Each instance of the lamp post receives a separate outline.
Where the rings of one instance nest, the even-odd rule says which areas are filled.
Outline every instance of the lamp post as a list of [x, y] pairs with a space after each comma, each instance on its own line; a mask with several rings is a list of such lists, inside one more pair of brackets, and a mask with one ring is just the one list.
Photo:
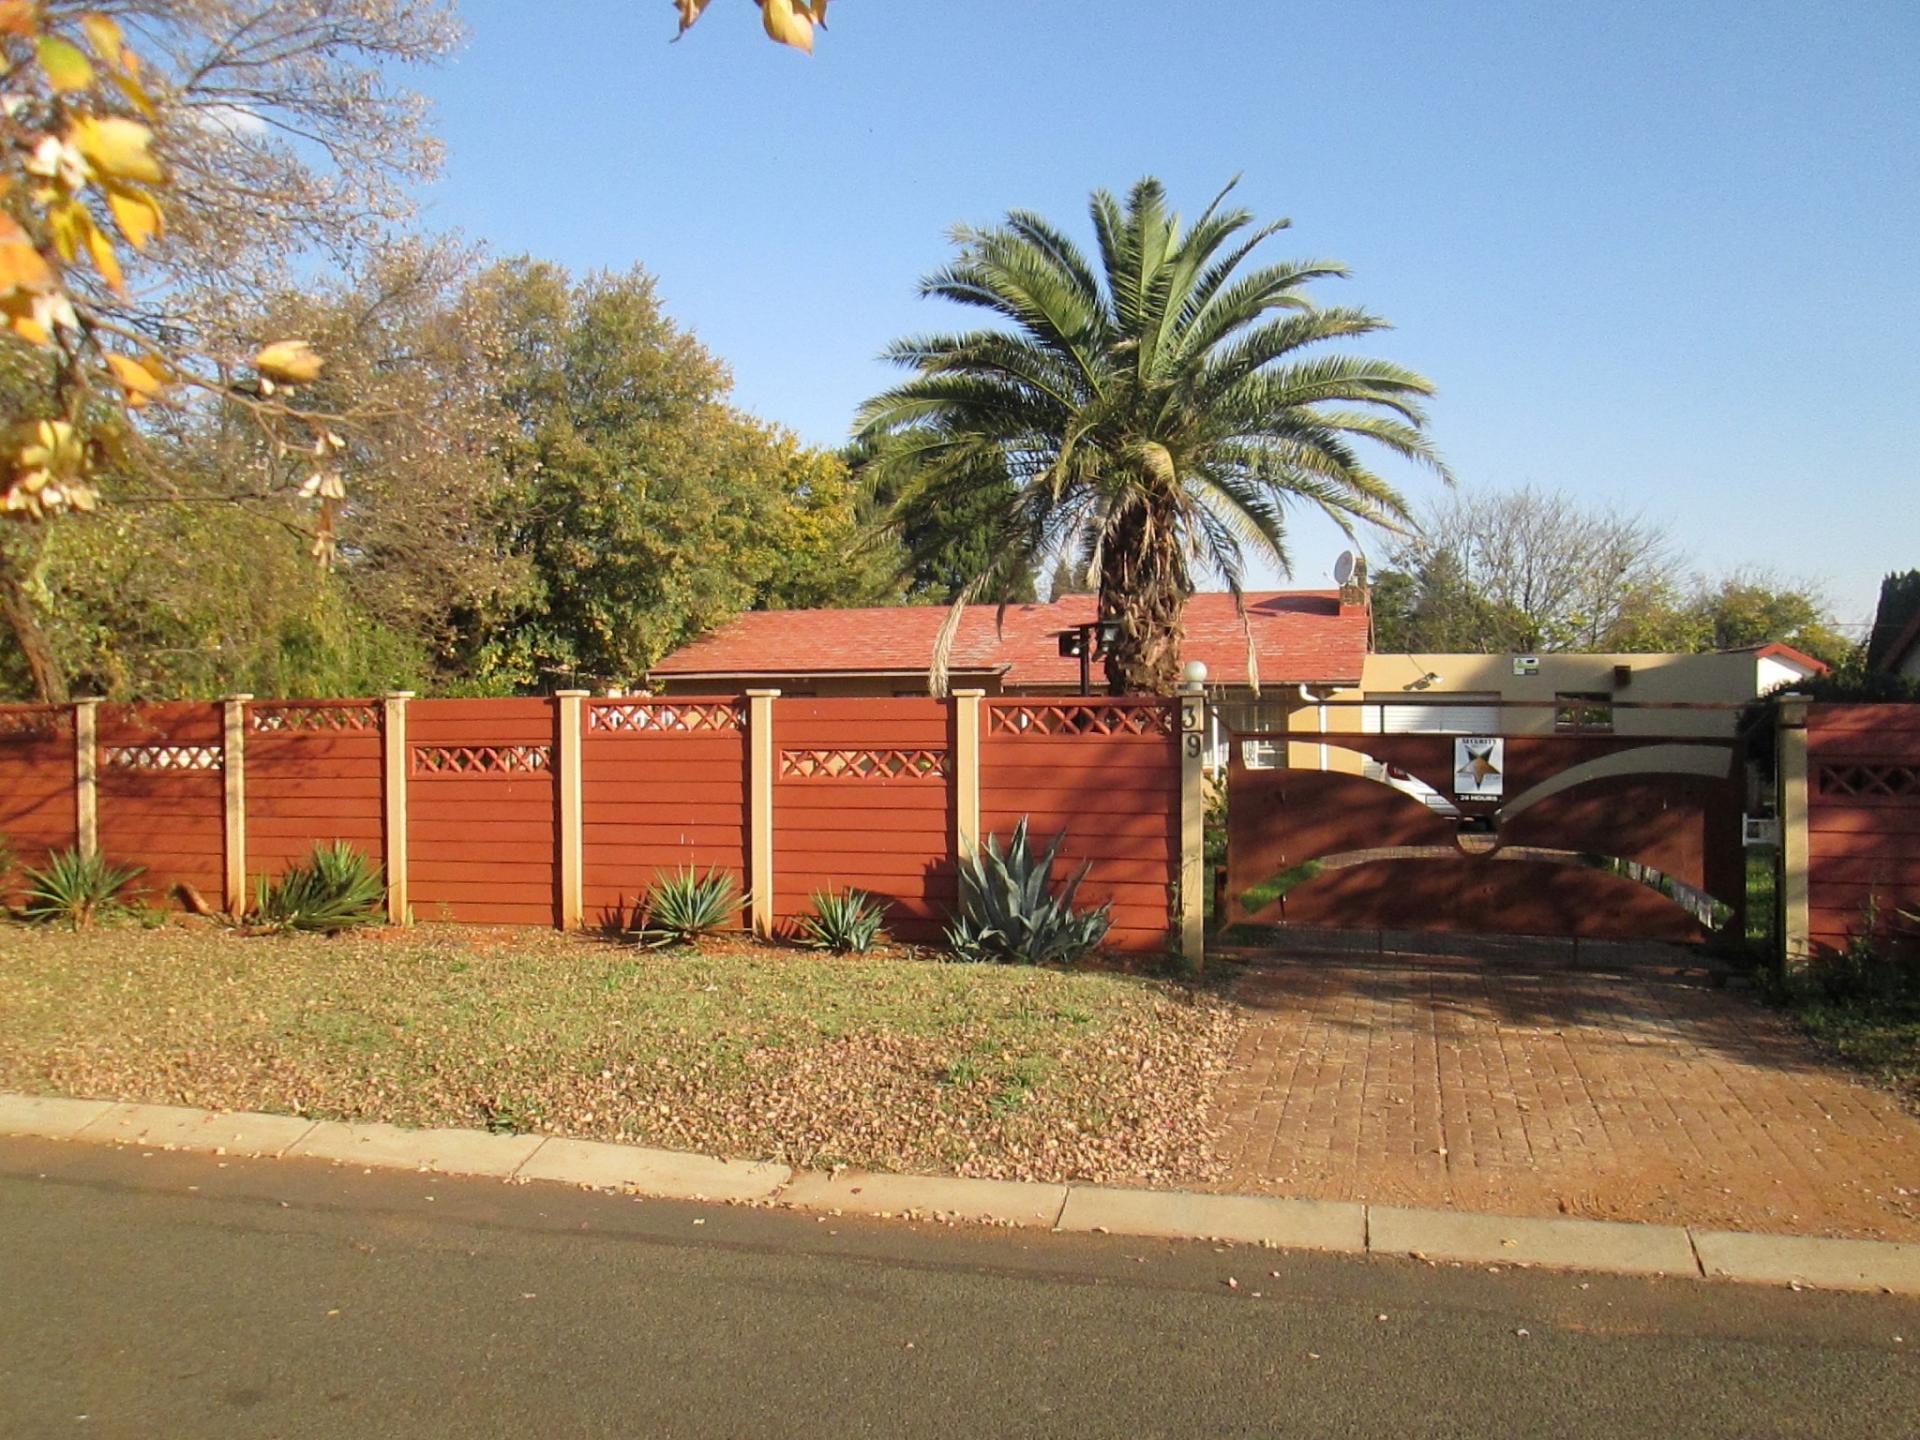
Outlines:
[[1091, 663], [1096, 656], [1104, 657], [1118, 637], [1120, 628], [1119, 623], [1113, 620], [1101, 620], [1062, 630], [1057, 635], [1060, 656], [1079, 659], [1080, 675], [1080, 695], [1091, 696]]

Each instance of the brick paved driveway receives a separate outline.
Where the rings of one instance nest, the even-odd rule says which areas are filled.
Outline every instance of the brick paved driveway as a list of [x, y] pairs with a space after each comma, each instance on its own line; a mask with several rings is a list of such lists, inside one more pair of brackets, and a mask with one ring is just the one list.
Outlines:
[[1224, 1189], [1462, 1208], [1517, 1214], [1557, 1214], [1907, 1240], [1920, 1239], [1920, 1122], [1891, 1097], [1822, 1058], [1805, 1039], [1752, 1000], [1693, 977], [1645, 969], [1604, 972], [1451, 956], [1300, 955], [1248, 963], [1232, 989], [1249, 1020], [1222, 1094]]

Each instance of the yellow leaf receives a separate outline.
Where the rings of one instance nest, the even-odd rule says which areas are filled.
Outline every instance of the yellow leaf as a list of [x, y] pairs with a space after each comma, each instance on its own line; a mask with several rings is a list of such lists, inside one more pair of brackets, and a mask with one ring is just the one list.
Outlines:
[[115, 379], [122, 387], [132, 408], [142, 408], [163, 391], [169, 380], [165, 366], [154, 358], [138, 359], [115, 353], [109, 353], [105, 359]]
[[0, 34], [7, 34], [23, 38], [31, 38], [35, 33], [35, 7], [31, 0], [0, 0]]
[[7, 232], [0, 232], [0, 295], [17, 290], [37, 290], [50, 288], [56, 284], [55, 274], [43, 256], [25, 240], [22, 232], [8, 221]]
[[813, 16], [804, 1], [796, 6], [795, 0], [761, 0], [764, 27], [768, 36], [778, 42], [811, 53], [813, 48]]
[[105, 187], [112, 213], [121, 232], [136, 249], [143, 249], [148, 242], [164, 233], [163, 213], [152, 197], [135, 187], [110, 184]]
[[83, 228], [84, 238], [94, 264], [115, 293], [124, 294], [126, 289], [123, 274], [112, 239], [94, 223], [89, 214]]
[[84, 205], [74, 199], [49, 204], [46, 214], [55, 249], [64, 261], [71, 263], [75, 261], [85, 241], [85, 232], [91, 225], [91, 219]]
[[822, 29], [826, 28], [826, 14], [829, 0], [812, 0], [811, 12], [814, 20]]
[[155, 107], [149, 95], [136, 77], [137, 63], [133, 52], [125, 51], [122, 58], [127, 68], [121, 72], [110, 72], [109, 79], [140, 112], [150, 118], [155, 116]]
[[109, 17], [96, 13], [90, 13], [82, 17], [81, 24], [97, 54], [115, 66], [123, 64], [124, 35], [118, 24]]
[[92, 85], [94, 77], [93, 67], [78, 46], [56, 36], [43, 35], [37, 43], [38, 59], [53, 89], [59, 92], [83, 91]]
[[674, 0], [679, 19], [679, 30], [676, 39], [697, 21], [710, 0]]
[[324, 366], [324, 361], [305, 340], [289, 340], [270, 343], [256, 355], [254, 364], [263, 376], [276, 383], [291, 385], [309, 383], [317, 378]]
[[75, 121], [67, 138], [103, 178], [149, 184], [161, 184], [166, 179], [164, 169], [151, 151], [152, 132], [142, 123], [120, 117], [85, 117]]

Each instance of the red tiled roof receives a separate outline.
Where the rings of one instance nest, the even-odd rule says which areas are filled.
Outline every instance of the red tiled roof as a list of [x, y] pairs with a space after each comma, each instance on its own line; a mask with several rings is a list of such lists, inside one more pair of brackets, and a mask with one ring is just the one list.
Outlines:
[[[656, 677], [925, 673], [949, 607], [934, 605], [837, 610], [751, 612], [669, 655], [651, 669]], [[1342, 608], [1336, 591], [1248, 592], [1244, 597], [1263, 684], [1358, 683], [1368, 645], [1368, 616], [1359, 606]], [[950, 669], [958, 676], [999, 673], [1011, 687], [1078, 685], [1078, 660], [1058, 654], [1058, 632], [1096, 619], [1096, 599], [1090, 595], [1069, 595], [1056, 602], [1008, 607], [996, 627], [997, 606], [968, 606], [955, 641]], [[1211, 684], [1247, 683], [1247, 639], [1230, 594], [1195, 594], [1186, 605], [1184, 658], [1205, 661]]]

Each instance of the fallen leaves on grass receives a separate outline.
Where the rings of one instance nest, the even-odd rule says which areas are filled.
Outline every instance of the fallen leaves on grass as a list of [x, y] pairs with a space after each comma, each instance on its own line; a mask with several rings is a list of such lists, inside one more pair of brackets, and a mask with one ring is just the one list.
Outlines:
[[900, 955], [846, 959], [743, 944], [661, 955], [556, 934], [442, 930], [335, 937], [242, 938], [207, 928], [73, 936], [0, 929], [0, 1088], [423, 1125], [480, 1126], [647, 1144], [818, 1167], [843, 1166], [1017, 1179], [1196, 1183], [1217, 1176], [1211, 1101], [1239, 1031], [1237, 1013], [1223, 1003], [1170, 982], [1119, 974], [937, 964]]

